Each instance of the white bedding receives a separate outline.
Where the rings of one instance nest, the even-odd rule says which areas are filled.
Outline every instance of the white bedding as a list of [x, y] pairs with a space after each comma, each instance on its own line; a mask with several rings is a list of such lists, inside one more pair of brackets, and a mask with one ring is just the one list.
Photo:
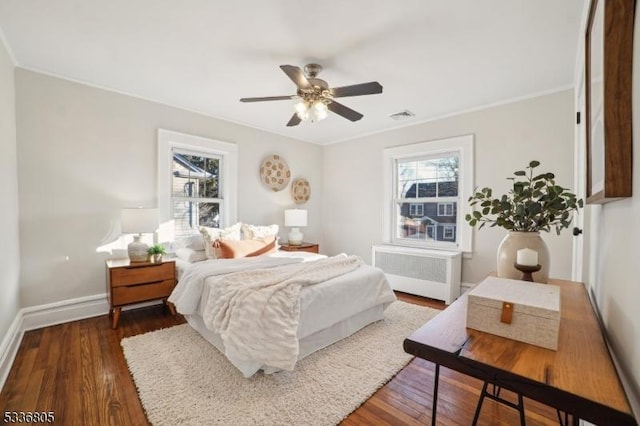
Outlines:
[[[300, 313], [297, 328], [297, 338], [302, 342], [298, 360], [309, 353], [345, 337], [371, 322], [381, 318], [384, 308], [396, 299], [384, 275], [379, 269], [363, 264], [355, 270], [320, 283], [303, 287], [299, 294]], [[203, 317], [212, 286], [224, 274], [250, 269], [267, 268], [296, 263], [316, 257], [325, 257], [306, 253], [305, 256], [263, 256], [256, 258], [230, 259], [201, 262], [192, 265], [183, 275], [181, 280], [169, 299], [197, 330], [204, 325]], [[267, 358], [261, 357], [262, 361], [237, 358], [230, 360], [247, 378], [261, 369], [271, 372], [283, 366], [276, 366], [263, 362]], [[206, 333], [205, 338], [215, 344], [222, 352], [227, 352], [219, 336], [212, 332]], [[366, 318], [366, 322], [359, 318]]]

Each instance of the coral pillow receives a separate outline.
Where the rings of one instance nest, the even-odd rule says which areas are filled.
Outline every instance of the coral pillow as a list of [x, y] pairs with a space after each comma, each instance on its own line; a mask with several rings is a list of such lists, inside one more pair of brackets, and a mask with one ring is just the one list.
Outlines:
[[214, 243], [219, 239], [240, 240], [241, 223], [240, 222], [226, 228], [222, 228], [200, 227], [200, 232], [202, 236], [207, 259], [212, 259], [223, 258], [218, 247], [214, 246]]
[[221, 258], [232, 258], [253, 257], [277, 251], [276, 250], [276, 236], [271, 236], [266, 238], [247, 240], [239, 240], [219, 239], [218, 241], [222, 255]]

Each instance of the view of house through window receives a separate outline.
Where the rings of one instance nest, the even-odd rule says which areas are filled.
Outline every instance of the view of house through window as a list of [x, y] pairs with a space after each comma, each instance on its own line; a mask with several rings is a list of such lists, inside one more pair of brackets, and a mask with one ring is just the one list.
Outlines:
[[185, 237], [198, 232], [199, 226], [219, 227], [222, 200], [220, 174], [222, 163], [222, 157], [218, 156], [199, 153], [195, 154], [173, 148], [172, 154], [171, 193], [171, 213], [175, 223], [175, 238]]
[[395, 167], [397, 187], [396, 200], [397, 209], [396, 220], [396, 239], [402, 239], [437, 242], [438, 241], [457, 242], [457, 208], [459, 200], [459, 154], [456, 152], [439, 154], [435, 156], [397, 159]]

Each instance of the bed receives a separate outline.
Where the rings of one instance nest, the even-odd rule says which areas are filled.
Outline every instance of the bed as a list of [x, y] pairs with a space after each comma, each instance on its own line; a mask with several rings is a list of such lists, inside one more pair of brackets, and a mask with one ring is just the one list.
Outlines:
[[[396, 299], [382, 271], [366, 264], [356, 257], [343, 255], [331, 257], [305, 252], [279, 252], [253, 257], [230, 259], [213, 259], [193, 263], [177, 260], [179, 282], [169, 299], [192, 327], [226, 356], [246, 378], [262, 370], [266, 373], [294, 369], [295, 362], [316, 351], [349, 336], [369, 324], [384, 318], [384, 309]], [[304, 282], [293, 297], [288, 289], [277, 295], [259, 296], [253, 288], [254, 283], [276, 281], [272, 276], [288, 277], [290, 283], [311, 277], [312, 283]], [[281, 308], [280, 300], [296, 297], [292, 313], [288, 308]], [[276, 319], [274, 324], [269, 322], [272, 311], [283, 312], [286, 319]], [[250, 310], [254, 308], [260, 312], [240, 312], [240, 301]], [[238, 329], [248, 330], [248, 336], [238, 336]], [[227, 301], [229, 289], [235, 291], [233, 300]], [[246, 322], [261, 319], [255, 326]], [[296, 324], [287, 323], [292, 318], [297, 320]], [[261, 305], [263, 298], [269, 304]], [[336, 275], [328, 271], [335, 269]]]

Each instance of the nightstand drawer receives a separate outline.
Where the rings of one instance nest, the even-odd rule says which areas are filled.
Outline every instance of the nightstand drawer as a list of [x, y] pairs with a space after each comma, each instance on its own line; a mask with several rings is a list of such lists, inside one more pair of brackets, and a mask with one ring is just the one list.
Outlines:
[[148, 283], [161, 281], [171, 277], [175, 277], [174, 270], [175, 265], [172, 261], [168, 263], [163, 263], [155, 266], [120, 268], [114, 269], [111, 270], [111, 285], [114, 287], [125, 286], [133, 284]]
[[112, 303], [114, 306], [151, 300], [165, 298], [169, 296], [175, 286], [175, 280], [171, 279], [155, 283], [114, 287], [112, 290]]
[[282, 244], [279, 249], [283, 251], [294, 252], [302, 252], [319, 253], [319, 245], [314, 243], [308, 243], [304, 242], [300, 245]]

